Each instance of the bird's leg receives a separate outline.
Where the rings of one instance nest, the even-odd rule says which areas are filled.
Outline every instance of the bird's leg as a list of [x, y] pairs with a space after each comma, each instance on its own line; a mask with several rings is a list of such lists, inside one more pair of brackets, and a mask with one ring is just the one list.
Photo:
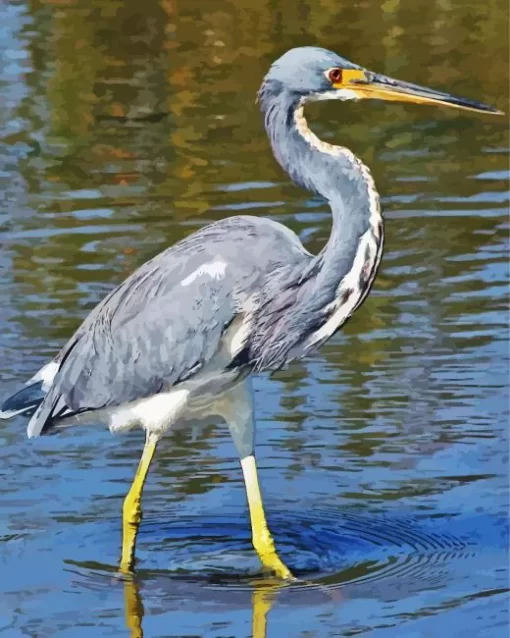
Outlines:
[[157, 438], [149, 433], [147, 433], [144, 447], [140, 461], [131, 487], [123, 503], [123, 521], [122, 554], [120, 567], [120, 571], [127, 574], [132, 572], [135, 548], [136, 537], [142, 516], [141, 505], [141, 497], [143, 488], [149, 468], [152, 459], [157, 445]]
[[257, 470], [254, 455], [254, 437], [255, 433], [253, 413], [253, 406], [250, 380], [246, 379], [224, 394], [221, 400], [216, 401], [218, 412], [225, 420], [228, 425], [240, 458], [247, 494], [251, 521], [253, 545], [264, 566], [275, 573], [279, 577], [285, 579], [293, 578], [291, 572], [278, 556], [275, 547], [274, 542], [267, 526], [257, 474]]
[[273, 538], [268, 528], [263, 506], [262, 498], [259, 485], [255, 457], [251, 455], [241, 459], [241, 463], [246, 489], [250, 514], [252, 533], [252, 539], [253, 545], [261, 561], [265, 567], [271, 570], [279, 577], [283, 579], [293, 579], [293, 576], [289, 569], [282, 561], [277, 554]]

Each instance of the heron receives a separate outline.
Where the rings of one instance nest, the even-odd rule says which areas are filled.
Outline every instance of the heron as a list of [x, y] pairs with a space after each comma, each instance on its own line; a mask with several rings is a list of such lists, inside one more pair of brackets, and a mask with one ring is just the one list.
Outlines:
[[202, 419], [221, 418], [229, 429], [238, 454], [245, 485], [253, 545], [264, 569], [281, 580], [294, 579], [292, 572], [279, 555], [266, 520], [255, 458], [255, 423], [251, 382], [255, 373], [276, 370], [316, 350], [341, 328], [366, 299], [376, 276], [383, 252], [383, 222], [379, 196], [369, 168], [348, 149], [321, 141], [308, 126], [303, 109], [310, 102], [322, 100], [354, 100], [369, 99], [442, 106], [495, 114], [502, 113], [492, 106], [395, 79], [367, 70], [328, 50], [316, 47], [292, 48], [272, 64], [259, 89], [258, 98], [266, 131], [276, 160], [295, 183], [327, 201], [331, 210], [332, 224], [329, 238], [319, 254], [311, 254], [289, 228], [268, 218], [244, 215], [222, 219], [199, 229], [143, 264], [94, 308], [52, 361], [45, 364], [22, 388], [2, 404], [0, 416], [7, 418], [23, 414], [29, 418], [26, 435], [30, 438], [82, 423], [105, 423], [114, 434], [139, 426], [145, 431], [145, 443], [133, 481], [123, 503], [120, 573], [133, 575], [136, 539], [142, 516], [141, 494], [156, 448], [164, 433]]

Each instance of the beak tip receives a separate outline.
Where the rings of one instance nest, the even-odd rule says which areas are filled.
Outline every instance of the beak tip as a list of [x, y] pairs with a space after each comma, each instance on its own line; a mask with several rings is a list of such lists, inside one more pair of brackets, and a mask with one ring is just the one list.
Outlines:
[[494, 115], [499, 115], [497, 116], [505, 115], [505, 112], [499, 109], [494, 106], [487, 104], [482, 104], [483, 109], [487, 114]]
[[486, 113], [490, 115], [503, 116], [507, 114], [503, 111], [494, 107], [490, 107], [486, 109]]

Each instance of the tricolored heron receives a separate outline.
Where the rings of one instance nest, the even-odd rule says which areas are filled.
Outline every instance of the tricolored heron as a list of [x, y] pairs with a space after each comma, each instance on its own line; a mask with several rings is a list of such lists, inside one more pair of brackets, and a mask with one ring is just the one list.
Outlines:
[[317, 100], [357, 100], [365, 98], [446, 106], [490, 113], [500, 113], [490, 106], [375, 74], [321, 48], [305, 47], [290, 50], [274, 63], [264, 79], [258, 95], [268, 136], [276, 159], [295, 183], [325, 198], [331, 207], [332, 229], [328, 242], [318, 255], [310, 254], [291, 230], [271, 220], [248, 216], [227, 218], [200, 229], [141, 266], [94, 309], [60, 352], [1, 407], [3, 418], [23, 413], [31, 414], [27, 435], [34, 438], [61, 425], [104, 420], [114, 432], [141, 426], [146, 432], [146, 441], [134, 481], [124, 501], [121, 572], [132, 572], [136, 537], [141, 518], [141, 493], [156, 446], [165, 432], [199, 418], [217, 415], [227, 422], [239, 455], [247, 492], [253, 543], [264, 567], [284, 579], [293, 578], [290, 570], [279, 557], [265, 519], [254, 454], [255, 429], [250, 381], [251, 372], [274, 370], [320, 346], [336, 332], [363, 302], [372, 286], [383, 252], [383, 225], [378, 194], [369, 169], [349, 150], [320, 141], [308, 127], [303, 112], [306, 103]]

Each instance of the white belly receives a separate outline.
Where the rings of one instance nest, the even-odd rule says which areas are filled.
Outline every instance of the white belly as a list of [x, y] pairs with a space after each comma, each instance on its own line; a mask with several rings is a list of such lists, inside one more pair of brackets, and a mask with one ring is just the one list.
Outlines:
[[222, 401], [226, 392], [232, 389], [244, 376], [239, 370], [225, 370], [238, 350], [232, 352], [232, 344], [242, 345], [237, 333], [245, 328], [235, 323], [233, 335], [227, 332], [213, 358], [199, 371], [189, 379], [166, 391], [125, 404], [83, 413], [57, 422], [56, 427], [64, 427], [81, 423], [106, 423], [112, 433], [121, 433], [138, 426], [160, 437], [180, 421], [192, 421], [215, 415], [222, 416]]

